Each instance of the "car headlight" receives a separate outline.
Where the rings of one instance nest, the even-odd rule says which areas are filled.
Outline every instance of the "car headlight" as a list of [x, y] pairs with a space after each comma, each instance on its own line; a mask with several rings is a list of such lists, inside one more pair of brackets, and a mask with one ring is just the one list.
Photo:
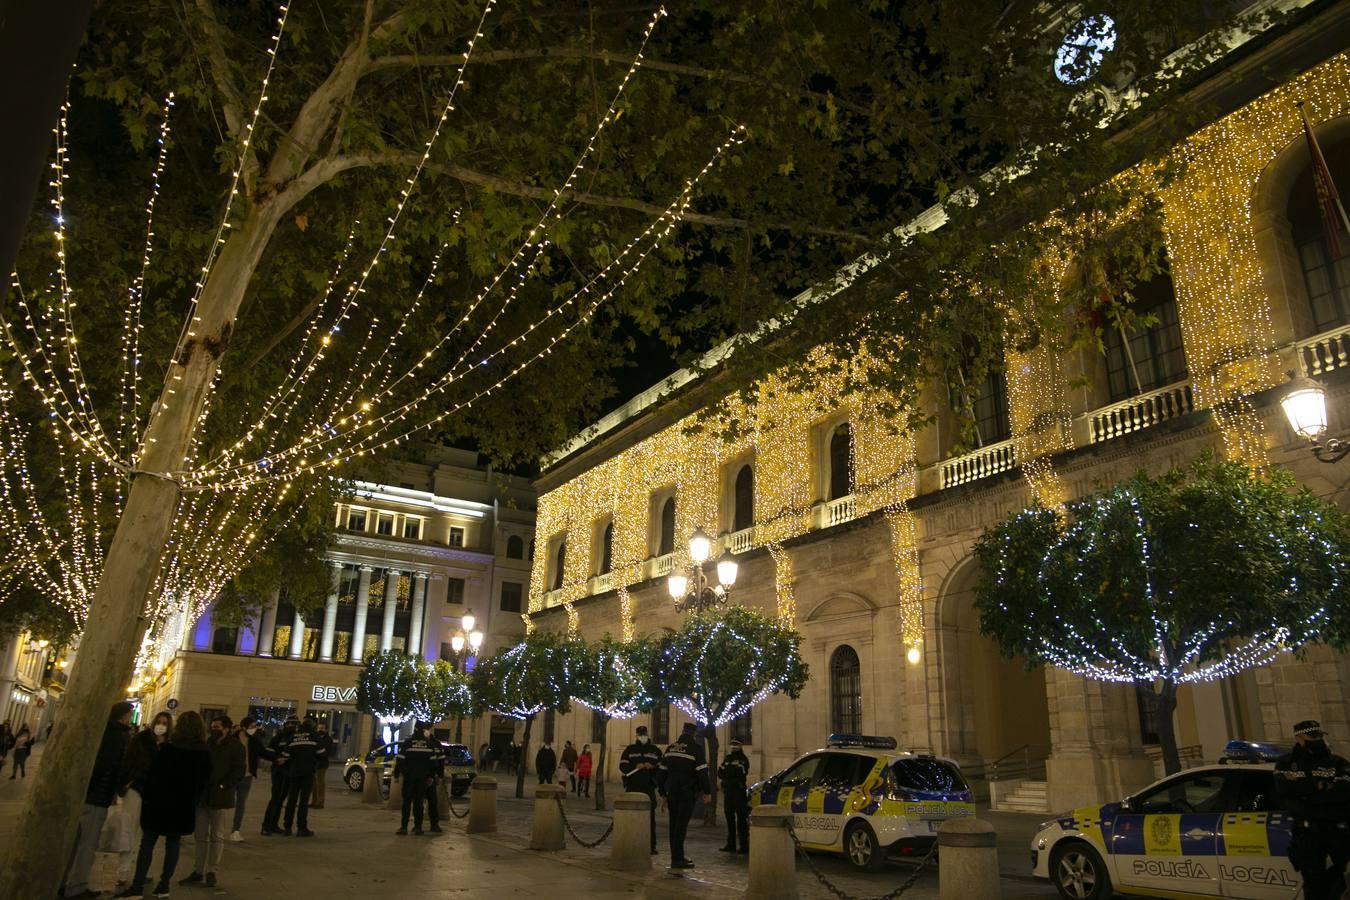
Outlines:
[[1045, 838], [1040, 838], [1037, 842], [1036, 846], [1038, 850], [1043, 850], [1047, 847], [1047, 842]]

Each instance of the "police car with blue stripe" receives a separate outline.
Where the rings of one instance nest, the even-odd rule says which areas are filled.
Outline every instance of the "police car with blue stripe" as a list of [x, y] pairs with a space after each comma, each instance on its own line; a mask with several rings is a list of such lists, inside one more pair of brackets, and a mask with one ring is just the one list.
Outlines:
[[1287, 857], [1292, 823], [1277, 799], [1273, 762], [1282, 751], [1268, 744], [1230, 740], [1220, 764], [1198, 767], [1164, 778], [1123, 801], [1073, 810], [1042, 824], [1030, 847], [1034, 875], [1052, 880], [1062, 897], [1072, 900], [1099, 900], [1119, 894], [1171, 898], [1227, 897], [1248, 900], [1287, 900], [1296, 896], [1300, 882]]
[[793, 811], [793, 829], [804, 848], [844, 854], [859, 869], [880, 870], [890, 854], [923, 853], [933, 844], [938, 826], [947, 819], [975, 814], [970, 788], [954, 760], [896, 750], [896, 741], [889, 737], [831, 734], [825, 748], [803, 755], [785, 770], [749, 788], [749, 805], [776, 805]]

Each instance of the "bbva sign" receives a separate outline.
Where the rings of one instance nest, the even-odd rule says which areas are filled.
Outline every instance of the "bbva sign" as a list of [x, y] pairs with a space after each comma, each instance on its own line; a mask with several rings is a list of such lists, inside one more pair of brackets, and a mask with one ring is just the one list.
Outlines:
[[312, 686], [311, 701], [337, 703], [351, 703], [355, 701], [357, 693], [357, 687], [348, 688], [316, 684]]

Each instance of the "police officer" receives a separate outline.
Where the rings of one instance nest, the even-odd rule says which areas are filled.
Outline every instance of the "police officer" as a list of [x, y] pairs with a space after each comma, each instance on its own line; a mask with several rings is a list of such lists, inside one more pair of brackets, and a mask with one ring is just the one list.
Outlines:
[[262, 755], [266, 759], [271, 762], [271, 792], [269, 801], [265, 811], [261, 831], [264, 836], [280, 833], [279, 821], [287, 792], [286, 765], [288, 760], [286, 749], [292, 737], [297, 733], [300, 723], [298, 717], [290, 716], [285, 721], [282, 729], [273, 736]]
[[717, 772], [723, 795], [725, 816], [727, 824], [727, 843], [720, 850], [725, 852], [748, 854], [748, 818], [749, 810], [747, 788], [749, 761], [743, 751], [741, 741], [732, 740], [729, 751]]
[[636, 741], [626, 747], [621, 756], [619, 766], [625, 790], [647, 794], [651, 802], [649, 810], [650, 822], [651, 854], [656, 854], [655, 816], [658, 770], [662, 756], [661, 751], [650, 743], [647, 726], [643, 725], [636, 728]]
[[695, 864], [684, 855], [684, 842], [688, 824], [693, 812], [697, 795], [702, 793], [705, 804], [711, 801], [706, 759], [701, 742], [697, 737], [697, 726], [693, 723], [686, 723], [679, 738], [667, 748], [661, 760], [659, 768], [662, 774], [660, 789], [668, 804], [671, 854], [671, 869], [692, 869]]
[[[393, 774], [394, 778], [402, 778], [402, 814], [401, 825], [396, 834], [407, 835], [410, 811], [414, 821], [413, 835], [423, 835], [424, 804], [430, 789], [434, 788], [436, 773], [441, 765], [443, 753], [440, 743], [428, 733], [428, 723], [416, 722], [412, 737], [400, 743]], [[432, 797], [432, 831], [439, 831], [435, 801]]]
[[290, 836], [293, 822], [297, 827], [295, 834], [300, 837], [313, 836], [314, 832], [308, 829], [308, 810], [319, 758], [327, 752], [317, 734], [316, 719], [307, 715], [297, 730], [290, 736], [285, 749], [287, 756], [285, 771], [287, 790], [283, 833]]
[[1288, 855], [1293, 868], [1302, 875], [1306, 900], [1333, 900], [1340, 897], [1344, 887], [1345, 868], [1350, 855], [1350, 762], [1329, 751], [1319, 721], [1306, 720], [1296, 724], [1294, 730], [1296, 745], [1292, 752], [1281, 757], [1275, 766], [1276, 782], [1281, 798], [1292, 819], [1292, 841]]

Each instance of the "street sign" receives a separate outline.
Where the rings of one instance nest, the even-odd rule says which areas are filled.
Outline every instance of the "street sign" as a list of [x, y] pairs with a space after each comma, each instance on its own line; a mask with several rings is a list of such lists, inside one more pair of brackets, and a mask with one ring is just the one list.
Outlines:
[[170, 711], [175, 710], [179, 704], [177, 698], [172, 698], [167, 701], [166, 706]]

